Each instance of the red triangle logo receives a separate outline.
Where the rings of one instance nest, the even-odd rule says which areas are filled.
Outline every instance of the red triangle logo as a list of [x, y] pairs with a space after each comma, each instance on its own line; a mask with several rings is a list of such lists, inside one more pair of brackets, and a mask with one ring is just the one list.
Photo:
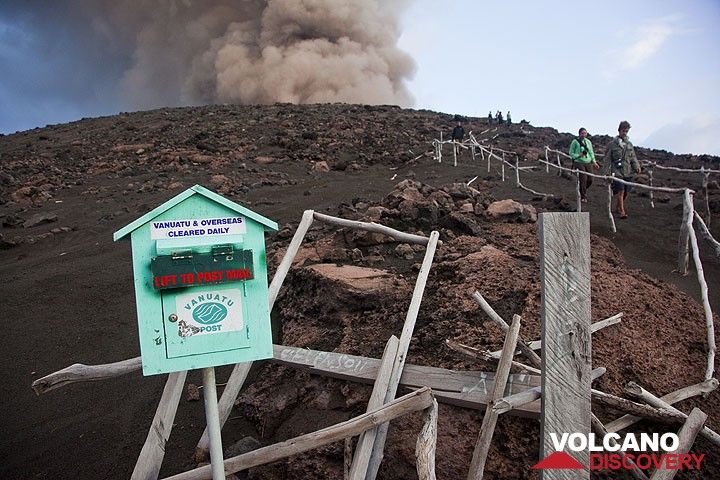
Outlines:
[[548, 469], [579, 469], [583, 470], [585, 467], [574, 458], [565, 452], [554, 452], [542, 460], [531, 468], [535, 470]]

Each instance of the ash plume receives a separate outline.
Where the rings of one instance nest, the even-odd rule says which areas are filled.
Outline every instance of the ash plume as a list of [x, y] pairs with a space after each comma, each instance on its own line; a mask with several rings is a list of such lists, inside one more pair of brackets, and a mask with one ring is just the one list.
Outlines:
[[85, 62], [83, 74], [91, 84], [95, 75], [107, 79], [108, 72], [115, 72], [114, 85], [94, 86], [109, 91], [123, 107], [146, 108], [169, 105], [187, 105], [211, 103], [269, 103], [276, 102], [309, 103], [337, 102], [411, 105], [412, 99], [404, 83], [414, 73], [414, 61], [396, 46], [399, 36], [398, 17], [408, 2], [395, 0], [241, 0], [229, 1], [155, 0], [129, 0], [90, 2], [67, 0], [52, 2], [52, 17], [38, 14], [48, 5], [34, 2], [17, 2], [6, 13], [5, 18], [21, 18], [48, 47], [56, 40], [53, 35], [77, 37], [70, 43], [77, 48], [59, 53], [73, 58], [92, 52], [94, 60]]

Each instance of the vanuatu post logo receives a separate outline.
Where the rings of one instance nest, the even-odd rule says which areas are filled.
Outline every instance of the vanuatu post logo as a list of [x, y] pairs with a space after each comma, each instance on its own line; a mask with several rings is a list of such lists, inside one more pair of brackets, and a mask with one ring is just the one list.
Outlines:
[[176, 296], [176, 306], [178, 318], [178, 334], [182, 337], [197, 335], [236, 331], [244, 329], [242, 306], [242, 292], [238, 289], [228, 289], [224, 290], [211, 290]]
[[221, 303], [215, 302], [208, 302], [201, 304], [192, 310], [192, 317], [197, 322], [206, 325], [216, 324], [224, 320], [228, 314], [228, 308]]

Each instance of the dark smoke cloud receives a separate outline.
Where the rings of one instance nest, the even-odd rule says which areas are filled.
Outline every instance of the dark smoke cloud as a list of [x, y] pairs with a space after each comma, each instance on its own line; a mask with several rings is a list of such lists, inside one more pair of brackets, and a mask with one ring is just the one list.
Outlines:
[[62, 0], [50, 2], [4, 2], [0, 10], [0, 58], [21, 54], [31, 56], [43, 80], [24, 82], [22, 76], [31, 72], [14, 69], [14, 85], [0, 85], [4, 89], [18, 88], [21, 95], [68, 96], [71, 100], [105, 109], [115, 106], [123, 109], [208, 103], [268, 103], [277, 101], [299, 103], [335, 102], [411, 104], [412, 99], [404, 84], [414, 71], [413, 60], [396, 46], [399, 35], [398, 16], [409, 2], [401, 0], [239, 0], [230, 1], [154, 0], [83, 1]]

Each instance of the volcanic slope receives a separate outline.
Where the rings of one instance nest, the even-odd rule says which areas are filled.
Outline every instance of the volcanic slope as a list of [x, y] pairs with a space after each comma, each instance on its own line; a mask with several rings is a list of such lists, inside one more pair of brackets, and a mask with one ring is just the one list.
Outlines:
[[[408, 360], [413, 363], [460, 369], [490, 369], [494, 366], [467, 360], [444, 346], [448, 337], [476, 347], [499, 348], [502, 338], [468, 296], [479, 289], [505, 318], [522, 314], [524, 338], [539, 337], [539, 278], [537, 232], [530, 214], [491, 219], [486, 210], [493, 201], [512, 198], [541, 212], [569, 210], [574, 202], [574, 181], [540, 170], [522, 173], [525, 185], [563, 198], [545, 202], [501, 180], [498, 162], [490, 166], [463, 150], [456, 168], [446, 147], [442, 164], [432, 159], [431, 139], [450, 136], [452, 115], [382, 106], [330, 105], [217, 106], [155, 110], [80, 121], [0, 137], [0, 265], [4, 279], [0, 288], [0, 314], [6, 331], [3, 405], [0, 476], [4, 478], [128, 478], [144, 441], [165, 380], [133, 374], [113, 380], [68, 386], [36, 398], [29, 387], [34, 379], [76, 362], [98, 365], [139, 355], [129, 244], [112, 242], [112, 233], [193, 184], [202, 184], [282, 224], [281, 232], [267, 239], [271, 275], [304, 209], [384, 223], [412, 233], [440, 231], [443, 242], [430, 275]], [[617, 235], [609, 231], [604, 207], [606, 188], [596, 183], [590, 190], [593, 320], [624, 311], [623, 323], [594, 334], [593, 363], [608, 369], [598, 388], [621, 395], [624, 382], [634, 380], [660, 395], [703, 379], [706, 350], [704, 323], [694, 272], [684, 278], [674, 273], [682, 209], [679, 196], [659, 194], [652, 210], [648, 198], [633, 194], [627, 207], [632, 219], [618, 222]], [[423, 252], [376, 237], [316, 225], [310, 232], [299, 262], [289, 275], [273, 312], [276, 343], [379, 357], [389, 334], [399, 335]], [[366, 386], [308, 375], [285, 366], [257, 363], [223, 433], [227, 446], [246, 436], [268, 444], [345, 420], [364, 411], [370, 389]], [[534, 422], [508, 416], [500, 419], [486, 471], [495, 478], [532, 478], [529, 468], [537, 459], [539, 430]], [[524, 165], [544, 156], [545, 145], [565, 151], [573, 136], [526, 124], [488, 126], [484, 119], [468, 118], [464, 127], [495, 148], [516, 151]], [[438, 473], [442, 478], [463, 478], [482, 417], [480, 412], [440, 405]], [[250, 478], [338, 478], [342, 470], [342, 446], [333, 445], [252, 471]], [[202, 403], [182, 400], [167, 448], [162, 476], [193, 467], [190, 457], [204, 425]], [[380, 478], [413, 478], [414, 440], [420, 426], [419, 415], [393, 422]], [[718, 167], [718, 158], [681, 156], [639, 148], [639, 157], [671, 165]], [[353, 265], [378, 271], [362, 290], [342, 279], [336, 265]], [[719, 309], [719, 264], [703, 245], [702, 254], [714, 309]], [[696, 405], [710, 415], [709, 425], [718, 430], [718, 393], [679, 404], [686, 412]], [[700, 188], [699, 176], [655, 171], [655, 184]], [[700, 438], [694, 451], [708, 453], [702, 478], [720, 475], [720, 460], [711, 444]], [[718, 182], [711, 182], [709, 206], [716, 215], [720, 209]], [[611, 137], [593, 136], [598, 151]], [[198, 372], [190, 372], [188, 383], [201, 384]], [[219, 383], [230, 374], [227, 367], [218, 369]], [[640, 423], [638, 429], [659, 429], [657, 425]], [[703, 211], [703, 198], [698, 194], [697, 211]], [[470, 189], [461, 185], [478, 176]], [[603, 421], [617, 414], [602, 411]], [[688, 473], [675, 478], [701, 478]], [[720, 238], [716, 221], [711, 230]]]

